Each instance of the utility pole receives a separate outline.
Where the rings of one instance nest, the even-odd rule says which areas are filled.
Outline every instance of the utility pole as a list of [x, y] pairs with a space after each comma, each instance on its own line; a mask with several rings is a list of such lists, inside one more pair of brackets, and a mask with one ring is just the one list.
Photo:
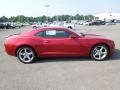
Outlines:
[[[47, 15], [49, 15], [48, 12], [50, 10], [48, 10], [50, 6], [51, 5], [47, 4], [43, 6], [45, 7], [47, 11]], [[49, 21], [49, 16], [47, 16], [47, 24]]]

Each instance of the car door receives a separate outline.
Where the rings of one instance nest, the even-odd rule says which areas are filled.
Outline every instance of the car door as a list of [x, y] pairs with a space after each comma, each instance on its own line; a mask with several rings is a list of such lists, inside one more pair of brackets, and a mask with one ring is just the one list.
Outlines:
[[80, 44], [80, 39], [76, 38], [73, 38], [69, 37], [73, 34], [71, 33], [70, 33], [64, 30], [46, 30], [44, 31], [43, 46], [43, 51], [42, 56], [48, 56], [46, 57], [50, 56], [49, 57], [57, 56], [55, 57], [60, 56], [62, 57], [67, 56], [78, 56], [82, 55], [82, 50], [83, 50], [81, 42]]

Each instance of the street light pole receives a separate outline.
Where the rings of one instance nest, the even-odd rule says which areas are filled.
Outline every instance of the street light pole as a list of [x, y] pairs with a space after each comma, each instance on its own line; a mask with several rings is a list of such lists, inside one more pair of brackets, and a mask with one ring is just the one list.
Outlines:
[[[48, 12], [48, 8], [51, 6], [48, 4], [44, 5], [44, 6], [47, 10], [47, 14]], [[47, 22], [49, 22], [49, 17], [47, 15]], [[50, 14], [48, 14], [48, 15], [49, 15]]]

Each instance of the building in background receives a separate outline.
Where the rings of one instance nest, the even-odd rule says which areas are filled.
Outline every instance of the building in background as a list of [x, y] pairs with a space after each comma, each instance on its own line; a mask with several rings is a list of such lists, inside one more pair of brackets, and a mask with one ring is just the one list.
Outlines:
[[120, 13], [99, 13], [101, 14], [96, 14], [94, 15], [97, 19], [106, 21], [109, 20], [120, 20]]

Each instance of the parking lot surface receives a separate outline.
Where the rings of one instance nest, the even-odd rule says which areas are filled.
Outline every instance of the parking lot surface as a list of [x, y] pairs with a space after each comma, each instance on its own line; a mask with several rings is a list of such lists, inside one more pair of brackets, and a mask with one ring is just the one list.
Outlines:
[[114, 40], [116, 45], [116, 49], [114, 55], [113, 55], [105, 61], [95, 61], [88, 58], [62, 58], [40, 59], [34, 63], [30, 64], [24, 64], [18, 61], [18, 59], [14, 57], [7, 55], [4, 50], [4, 41], [5, 37], [9, 36], [9, 35], [28, 31], [33, 29], [30, 26], [18, 29], [10, 30], [12, 29], [6, 30], [0, 30], [0, 90], [120, 90], [120, 25], [114, 25], [108, 26], [104, 25], [106, 26], [77, 26], [77, 32], [81, 32], [90, 33], [100, 34], [108, 37]]

